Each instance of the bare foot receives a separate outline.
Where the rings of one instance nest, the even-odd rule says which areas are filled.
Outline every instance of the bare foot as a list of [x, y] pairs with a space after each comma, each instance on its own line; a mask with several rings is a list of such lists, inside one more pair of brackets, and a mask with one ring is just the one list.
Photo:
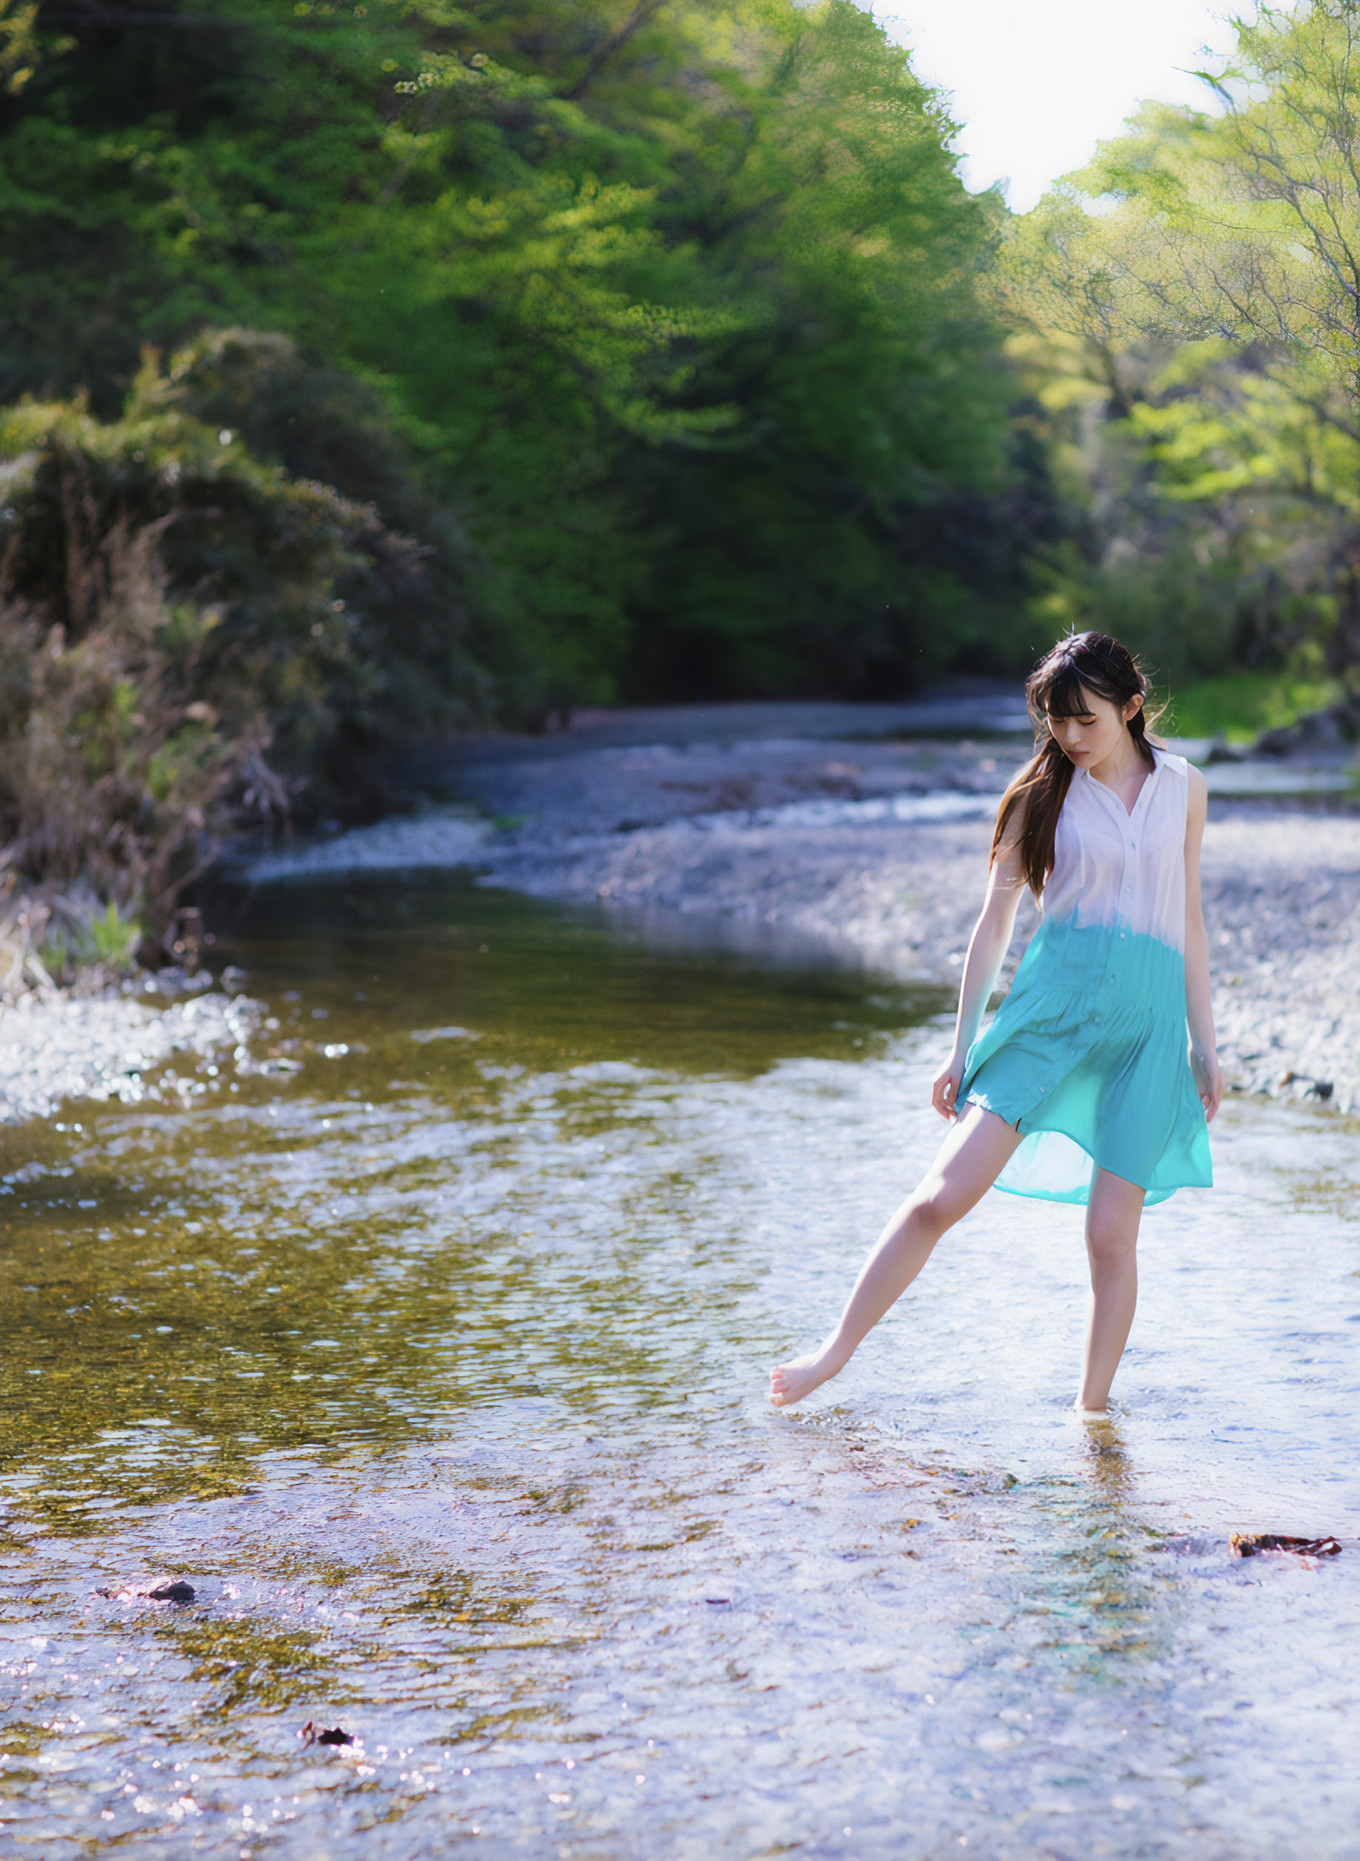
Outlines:
[[819, 1386], [839, 1373], [848, 1359], [825, 1346], [820, 1350], [773, 1368], [771, 1375], [770, 1400], [779, 1409], [799, 1402]]
[[1103, 1407], [1096, 1409], [1083, 1406], [1079, 1398], [1072, 1404], [1072, 1413], [1079, 1420], [1104, 1422], [1110, 1419], [1107, 1408]]

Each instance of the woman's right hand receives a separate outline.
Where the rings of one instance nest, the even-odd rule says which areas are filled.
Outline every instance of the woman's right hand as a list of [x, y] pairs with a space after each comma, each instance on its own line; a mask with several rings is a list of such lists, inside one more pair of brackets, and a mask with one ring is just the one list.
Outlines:
[[957, 1099], [964, 1071], [965, 1057], [955, 1049], [950, 1055], [944, 1067], [936, 1077], [932, 1089], [932, 1103], [935, 1110], [948, 1121], [958, 1116]]

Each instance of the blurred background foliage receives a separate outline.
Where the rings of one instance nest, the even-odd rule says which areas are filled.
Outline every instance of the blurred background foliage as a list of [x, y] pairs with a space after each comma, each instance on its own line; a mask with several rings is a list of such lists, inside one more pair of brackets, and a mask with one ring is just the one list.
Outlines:
[[185, 874], [180, 856], [193, 844], [206, 856], [227, 796], [262, 818], [287, 816], [299, 782], [339, 785], [344, 747], [367, 734], [381, 741], [373, 716], [387, 707], [426, 593], [420, 549], [386, 528], [375, 509], [254, 457], [230, 429], [206, 425], [193, 411], [215, 393], [237, 350], [252, 358], [277, 348], [228, 336], [184, 351], [165, 375], [152, 359], [139, 371], [119, 417], [101, 423], [83, 402], [22, 401], [0, 416], [0, 829], [15, 864], [39, 883], [89, 882], [108, 900], [167, 908]]
[[1360, 391], [1360, 9], [1353, 0], [1309, 0], [1285, 10], [1264, 6], [1236, 21], [1237, 54], [1207, 78], [1219, 107], [1200, 112], [1152, 104], [1026, 217], [1011, 222], [993, 285], [999, 315], [1025, 334], [1011, 342], [1038, 380], [1069, 491], [1088, 513], [1085, 546], [1046, 563], [1054, 617], [1100, 616], [1135, 640], [1173, 686], [1192, 684], [1182, 710], [1245, 731], [1311, 705], [1329, 705], [1343, 735], [1360, 736]]
[[[1015, 677], [1068, 625], [1108, 625], [1145, 654], [1187, 731], [1248, 733], [1349, 693], [1360, 658], [1359, 368], [1345, 294], [1326, 296], [1359, 218], [1342, 70], [1354, 9], [1338, 0], [1245, 24], [1222, 115], [1153, 109], [1023, 221], [958, 182], [947, 112], [869, 14], [847, 0], [367, 0], [0, 0], [0, 820], [15, 871], [161, 917], [224, 827], [379, 805], [382, 758], [393, 746], [477, 726], [545, 727], [583, 703], [773, 696], [885, 697], [956, 672]], [[1299, 181], [1326, 176], [1332, 229], [1310, 233]]]
[[459, 651], [440, 669], [451, 712], [533, 721], [576, 702], [617, 698], [906, 687], [1007, 628], [1024, 534], [1021, 476], [1008, 469], [1010, 374], [973, 285], [995, 236], [996, 203], [969, 199], [955, 176], [944, 114], [869, 16], [844, 0], [810, 11], [779, 0], [738, 5], [554, 0], [340, 6], [233, 0], [183, 7], [161, 0], [54, 0], [37, 14], [55, 38], [4, 116], [0, 147], [0, 397], [87, 395], [96, 416], [117, 418], [146, 343], [165, 350], [225, 327], [287, 335], [296, 345], [286, 414], [274, 405], [278, 358], [256, 342], [212, 407], [262, 459], [329, 483], [434, 550]]
[[1360, 533], [1360, 445], [1307, 407], [1254, 350], [1215, 340], [1172, 347], [1140, 345], [1102, 351], [1066, 336], [1015, 337], [1009, 346], [1018, 365], [1033, 375], [1035, 400], [1044, 410], [1053, 476], [1082, 523], [1065, 545], [1034, 554], [1030, 612], [1047, 616], [1052, 631], [1098, 624], [1135, 646], [1173, 700], [1173, 727], [1185, 734], [1247, 738], [1342, 698], [1356, 649], [1345, 624]]

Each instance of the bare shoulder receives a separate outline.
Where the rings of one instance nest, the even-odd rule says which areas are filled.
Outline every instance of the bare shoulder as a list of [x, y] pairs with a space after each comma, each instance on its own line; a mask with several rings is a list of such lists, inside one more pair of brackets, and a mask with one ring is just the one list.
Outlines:
[[1193, 765], [1187, 764], [1187, 805], [1186, 814], [1187, 834], [1194, 836], [1197, 845], [1206, 823], [1208, 790], [1206, 780], [1202, 771]]

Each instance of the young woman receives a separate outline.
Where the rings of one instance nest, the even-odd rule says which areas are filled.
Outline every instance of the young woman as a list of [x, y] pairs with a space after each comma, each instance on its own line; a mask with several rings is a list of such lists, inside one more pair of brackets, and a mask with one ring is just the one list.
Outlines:
[[[924, 1181], [891, 1220], [864, 1266], [837, 1327], [819, 1349], [773, 1370], [770, 1399], [780, 1408], [796, 1403], [843, 1368], [861, 1341], [920, 1273], [937, 1241], [994, 1185], [1017, 1194], [1085, 1205], [1091, 1292], [1078, 1412], [1101, 1415], [1135, 1315], [1136, 1245], [1142, 1209], [1184, 1186], [1212, 1183], [1206, 1124], [1221, 1101], [1198, 873], [1207, 791], [1201, 773], [1148, 740], [1144, 710], [1146, 681], [1126, 648], [1109, 636], [1089, 631], [1063, 640], [1040, 663], [1026, 685], [1040, 747], [1002, 797], [993, 842], [989, 886], [964, 967], [954, 1046], [933, 1087], [933, 1106], [953, 1126]], [[1012, 935], [1020, 894], [1027, 884], [1040, 904], [1041, 919], [1006, 998], [980, 1039], [978, 1029]]]

